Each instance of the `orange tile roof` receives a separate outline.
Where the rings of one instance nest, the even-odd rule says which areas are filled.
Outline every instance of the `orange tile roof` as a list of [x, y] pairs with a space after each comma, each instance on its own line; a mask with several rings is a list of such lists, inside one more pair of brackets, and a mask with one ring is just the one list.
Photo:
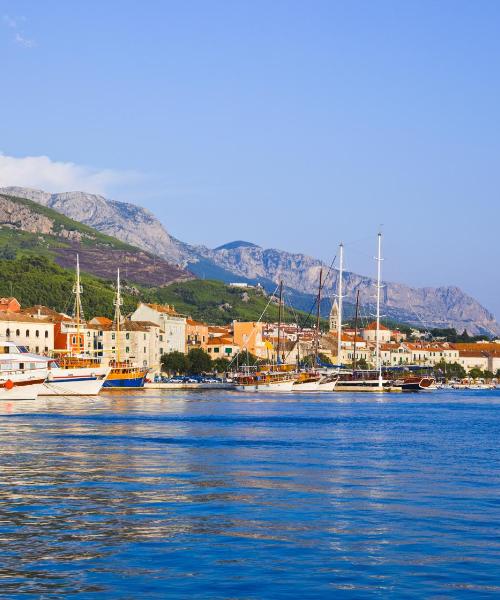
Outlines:
[[[365, 330], [375, 330], [377, 329], [377, 325], [375, 321], [363, 328]], [[381, 323], [380, 322], [379, 329], [380, 330], [385, 330], [389, 331], [389, 328], [388, 328]]]

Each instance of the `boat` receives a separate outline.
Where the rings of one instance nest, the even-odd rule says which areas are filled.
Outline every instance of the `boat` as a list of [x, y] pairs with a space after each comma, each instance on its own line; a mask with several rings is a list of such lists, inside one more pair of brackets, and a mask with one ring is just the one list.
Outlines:
[[20, 352], [20, 348], [15, 344], [11, 342], [2, 342], [0, 345], [0, 400], [14, 401], [23, 400], [36, 400], [43, 386], [48, 373], [46, 361], [40, 360], [35, 356], [28, 355], [26, 352]]
[[120, 271], [118, 267], [117, 276], [116, 292], [114, 301], [115, 311], [114, 319], [115, 335], [115, 357], [109, 363], [111, 370], [103, 384], [103, 388], [110, 389], [132, 389], [143, 388], [150, 368], [144, 367], [140, 367], [127, 360], [121, 360], [120, 355], [121, 332], [120, 330], [122, 322], [121, 308], [123, 301], [121, 296]]
[[[77, 343], [76, 354], [61, 352], [59, 358], [39, 356], [38, 359], [47, 361], [48, 375], [40, 392], [40, 396], [91, 396], [98, 395], [111, 368], [101, 364], [99, 360], [86, 357], [83, 353], [83, 347], [81, 330], [83, 318], [83, 312], [81, 300], [83, 289], [80, 278], [79, 255], [76, 259], [76, 276], [73, 291], [75, 298], [74, 303], [73, 316], [76, 326], [76, 334], [75, 338]], [[31, 354], [28, 356], [37, 356]]]
[[234, 386], [237, 391], [252, 392], [290, 392], [294, 391], [294, 385], [296, 378], [294, 374], [284, 371], [257, 371], [253, 373], [248, 372], [235, 375], [234, 380]]
[[422, 376], [411, 375], [398, 379], [394, 379], [394, 385], [402, 387], [402, 391], [418, 391], [431, 389], [435, 382], [434, 378], [430, 376]]
[[[292, 391], [299, 393], [304, 392], [316, 392], [321, 391], [319, 387], [321, 380], [321, 375], [313, 372], [306, 372], [302, 373], [299, 373], [297, 378], [294, 382], [293, 386]], [[326, 391], [325, 387], [322, 391]]]

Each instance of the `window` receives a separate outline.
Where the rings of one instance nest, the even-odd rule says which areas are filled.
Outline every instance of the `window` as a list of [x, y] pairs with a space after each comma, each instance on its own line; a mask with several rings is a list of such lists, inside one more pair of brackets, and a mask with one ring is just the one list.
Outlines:
[[48, 346], [45, 346], [44, 351], [47, 353], [49, 351]]
[[39, 352], [39, 346], [36, 346], [35, 351], [38, 355]]
[[219, 347], [214, 347], [214, 353], [219, 353], [219, 349], [220, 351]]
[[36, 330], [35, 333], [35, 335], [38, 339], [39, 335], [39, 330]]
[[212, 348], [210, 346], [208, 349], [208, 353], [211, 353], [212, 352]]
[[20, 330], [18, 329], [16, 329], [16, 336], [20, 336]]
[[162, 343], [163, 339], [163, 335], [160, 334], [159, 338], [159, 342], [160, 340]]
[[111, 336], [111, 339], [114, 340], [115, 340], [115, 333], [113, 332]]
[[128, 331], [126, 334], [126, 339], [129, 340], [130, 338], [130, 334]]
[[146, 333], [144, 333], [143, 338], [145, 341], [146, 339]]
[[127, 346], [125, 350], [125, 351], [128, 355], [130, 352], [130, 350], [128, 346]]
[[48, 338], [49, 337], [49, 333], [46, 329], [44, 336], [45, 334], [45, 338]]
[[9, 337], [10, 337], [10, 330], [8, 327], [6, 330], [6, 336]]
[[145, 346], [143, 350], [144, 354], [146, 353], [146, 348]]
[[26, 335], [25, 333], [26, 337], [29, 337], [29, 330], [26, 330]]
[[90, 337], [90, 331], [87, 332], [87, 337]]

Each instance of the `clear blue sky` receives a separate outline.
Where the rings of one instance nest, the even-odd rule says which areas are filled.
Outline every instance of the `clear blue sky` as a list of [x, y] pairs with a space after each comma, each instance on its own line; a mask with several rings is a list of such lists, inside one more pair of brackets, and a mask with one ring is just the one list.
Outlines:
[[[346, 240], [346, 266], [360, 273], [374, 273], [375, 232], [383, 222], [385, 254], [384, 275], [389, 279], [416, 285], [458, 284], [500, 316], [499, 245], [498, 241], [500, 173], [500, 1], [311, 2], [275, 1], [91, 1], [79, 2], [4, 0], [1, 4], [1, 119], [0, 152], [20, 160], [3, 172], [19, 180], [24, 157], [48, 156], [52, 162], [74, 163], [82, 184], [153, 209], [170, 232], [182, 240], [214, 246], [237, 238], [330, 259], [340, 238]], [[26, 184], [37, 183], [37, 175], [29, 171]], [[74, 184], [70, 174], [59, 186]]]

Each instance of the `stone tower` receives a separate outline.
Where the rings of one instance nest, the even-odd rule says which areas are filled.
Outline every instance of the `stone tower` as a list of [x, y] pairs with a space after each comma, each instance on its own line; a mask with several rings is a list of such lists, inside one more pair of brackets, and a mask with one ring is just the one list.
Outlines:
[[334, 332], [336, 333], [338, 329], [339, 313], [339, 308], [337, 300], [335, 300], [332, 305], [332, 306], [329, 317], [329, 330], [330, 332]]

